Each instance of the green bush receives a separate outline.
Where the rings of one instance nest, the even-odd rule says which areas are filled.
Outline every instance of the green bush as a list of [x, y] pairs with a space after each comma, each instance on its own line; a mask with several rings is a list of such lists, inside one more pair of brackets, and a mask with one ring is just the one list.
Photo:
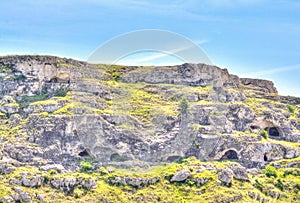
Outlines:
[[254, 188], [255, 187], [261, 191], [263, 190], [263, 185], [256, 179], [254, 184]]
[[183, 98], [180, 102], [179, 107], [181, 113], [183, 114], [187, 113], [187, 110], [189, 105], [187, 100], [185, 99], [187, 98]]
[[1, 70], [2, 73], [6, 73], [8, 71], [7, 68], [3, 67]]
[[290, 113], [294, 115], [296, 114], [296, 107], [291, 105], [287, 105], [287, 107]]
[[268, 132], [265, 130], [261, 130], [260, 134], [263, 138], [268, 139]]
[[52, 175], [57, 174], [57, 171], [55, 169], [51, 169], [50, 171], [49, 169], [49, 174]]
[[282, 179], [278, 179], [274, 185], [282, 191], [284, 190], [284, 185], [281, 180]]
[[295, 168], [291, 168], [289, 169], [285, 169], [284, 173], [284, 177], [289, 176], [287, 175], [291, 175], [295, 176], [300, 177], [300, 169]]
[[120, 76], [120, 73], [118, 72], [114, 72], [111, 74], [115, 81], [119, 81], [118, 80]]
[[264, 172], [267, 177], [272, 177], [272, 176], [276, 178], [277, 178], [278, 174], [277, 173], [277, 169], [274, 167], [270, 165], [269, 165], [265, 167]]
[[84, 172], [86, 172], [92, 170], [93, 166], [90, 162], [86, 161], [82, 161], [80, 165], [81, 165], [82, 169], [80, 169]]
[[64, 89], [60, 89], [56, 91], [54, 95], [54, 96], [61, 97], [65, 97], [67, 95], [68, 91]]

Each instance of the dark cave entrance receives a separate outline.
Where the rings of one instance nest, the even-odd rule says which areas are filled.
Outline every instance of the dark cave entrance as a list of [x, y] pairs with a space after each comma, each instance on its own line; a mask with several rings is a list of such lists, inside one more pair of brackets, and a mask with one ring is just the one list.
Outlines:
[[280, 136], [280, 134], [278, 130], [278, 128], [274, 127], [270, 127], [268, 130], [268, 132], [269, 136], [278, 137]]
[[253, 130], [259, 129], [259, 126], [258, 126], [253, 125], [249, 127]]
[[80, 157], [89, 157], [90, 155], [88, 151], [86, 150], [88, 149], [85, 149], [78, 154]]
[[238, 156], [236, 151], [232, 150], [228, 150], [228, 152], [227, 150], [223, 156], [222, 156], [221, 160], [238, 160]]
[[267, 154], [264, 154], [264, 161], [267, 162], [268, 160]]

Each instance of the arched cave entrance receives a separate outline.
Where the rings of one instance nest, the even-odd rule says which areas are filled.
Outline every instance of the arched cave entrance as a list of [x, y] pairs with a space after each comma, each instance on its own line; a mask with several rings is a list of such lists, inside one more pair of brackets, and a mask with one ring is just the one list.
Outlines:
[[110, 161], [117, 162], [122, 162], [128, 160], [127, 158], [126, 160], [126, 158], [122, 156], [117, 153], [113, 153], [110, 157]]
[[222, 156], [221, 160], [238, 160], [238, 156], [236, 151], [232, 150], [228, 150], [228, 152], [227, 150], [223, 156]]
[[268, 127], [268, 132], [269, 136], [278, 137], [280, 136], [280, 134], [277, 127], [270, 127], [269, 129]]
[[90, 155], [87, 149], [85, 149], [78, 154], [80, 157], [90, 157]]
[[167, 162], [176, 162], [180, 161], [183, 157], [175, 155], [171, 156], [170, 155], [167, 159]]

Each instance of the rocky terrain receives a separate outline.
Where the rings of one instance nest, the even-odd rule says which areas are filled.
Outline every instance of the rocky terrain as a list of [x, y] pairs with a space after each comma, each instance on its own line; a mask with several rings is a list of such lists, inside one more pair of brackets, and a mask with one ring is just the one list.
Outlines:
[[188, 64], [161, 67], [149, 66], [145, 67], [92, 64], [75, 60], [48, 56], [8, 56], [0, 58], [0, 183], [0, 202], [161, 202], [300, 202], [300, 98], [279, 95], [272, 81], [237, 77], [229, 73], [227, 69], [201, 64]]

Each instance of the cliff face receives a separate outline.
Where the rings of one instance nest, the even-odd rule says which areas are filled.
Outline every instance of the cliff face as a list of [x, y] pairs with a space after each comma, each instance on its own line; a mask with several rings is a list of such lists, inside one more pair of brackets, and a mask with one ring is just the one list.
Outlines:
[[[299, 146], [300, 134], [300, 98], [280, 96], [271, 81], [243, 78], [231, 74], [225, 69], [203, 64], [186, 64], [175, 66], [149, 67], [95, 65], [69, 59], [47, 56], [10, 56], [0, 58], [0, 173], [4, 175], [0, 182], [0, 201], [6, 202], [35, 200], [42, 201], [44, 196], [50, 203], [54, 195], [48, 187], [60, 190], [64, 194], [56, 194], [54, 199], [64, 199], [66, 194], [71, 202], [78, 197], [86, 201], [102, 201], [106, 202], [123, 201], [127, 202], [148, 201], [154, 202], [158, 201], [177, 202], [187, 198], [192, 202], [215, 201], [224, 202], [257, 200], [261, 202], [282, 199], [283, 202], [299, 200], [299, 186], [297, 182], [299, 163], [300, 150]], [[165, 168], [137, 176], [98, 166], [146, 167], [150, 165], [158, 165], [184, 160], [184, 162], [171, 164]], [[282, 183], [280, 179], [273, 180], [271, 176], [280, 177], [283, 173], [287, 182]], [[74, 173], [70, 177], [67, 172], [75, 172], [79, 170], [83, 173]], [[248, 189], [240, 191], [239, 184]], [[180, 196], [172, 194], [176, 191], [181, 191]], [[280, 168], [278, 173], [273, 166]], [[197, 157], [186, 160], [187, 157]], [[160, 191], [170, 191], [164, 194]], [[151, 194], [147, 191], [151, 187]], [[98, 174], [95, 179], [94, 172]]]
[[[202, 64], [187, 64], [165, 67], [141, 67], [93, 65], [73, 60], [47, 56], [12, 56], [0, 58], [1, 73], [0, 92], [1, 104], [0, 108], [3, 128], [14, 128], [20, 133], [12, 137], [3, 134], [3, 150], [2, 157], [10, 158], [21, 163], [32, 164], [55, 162], [68, 167], [77, 167], [73, 161], [85, 157], [90, 157], [104, 163], [118, 162], [127, 163], [142, 161], [153, 163], [175, 161], [181, 158], [194, 156], [201, 160], [211, 160], [234, 159], [248, 167], [263, 166], [273, 160], [296, 157], [300, 155], [299, 147], [293, 147], [300, 139], [300, 123], [298, 111], [299, 98], [295, 98], [279, 96], [276, 89], [271, 81], [243, 78], [229, 74], [227, 70]], [[260, 135], [264, 133], [270, 138], [266, 139]]]

